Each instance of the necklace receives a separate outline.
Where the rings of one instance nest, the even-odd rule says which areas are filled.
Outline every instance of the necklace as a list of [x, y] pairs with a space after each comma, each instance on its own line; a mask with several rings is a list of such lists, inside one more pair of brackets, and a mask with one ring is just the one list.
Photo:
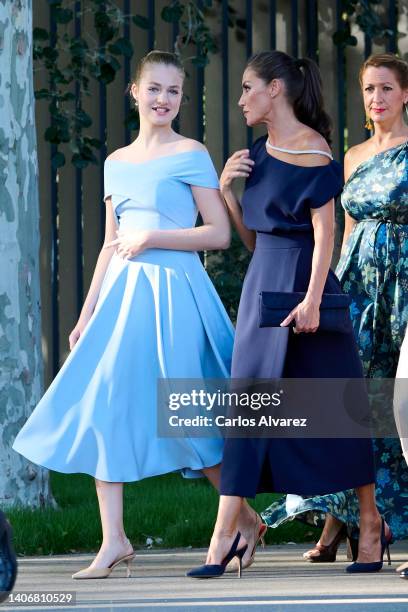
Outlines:
[[266, 146], [274, 150], [286, 153], [293, 154], [320, 154], [325, 156], [332, 160], [334, 160], [333, 159], [332, 155], [325, 151], [317, 150], [318, 149], [296, 150], [292, 150], [275, 146], [270, 143], [268, 138], [266, 141]]

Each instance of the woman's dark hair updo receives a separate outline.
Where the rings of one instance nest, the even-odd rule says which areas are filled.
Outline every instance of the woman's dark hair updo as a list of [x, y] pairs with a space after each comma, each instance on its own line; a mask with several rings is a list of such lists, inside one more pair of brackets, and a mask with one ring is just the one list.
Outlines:
[[287, 99], [293, 107], [296, 118], [321, 134], [330, 145], [331, 139], [331, 119], [325, 111], [322, 92], [322, 84], [320, 72], [316, 63], [310, 59], [295, 59], [283, 52], [274, 50], [261, 52], [254, 55], [249, 59], [247, 67], [254, 71], [258, 77], [268, 83], [275, 79], [281, 79], [285, 85]]

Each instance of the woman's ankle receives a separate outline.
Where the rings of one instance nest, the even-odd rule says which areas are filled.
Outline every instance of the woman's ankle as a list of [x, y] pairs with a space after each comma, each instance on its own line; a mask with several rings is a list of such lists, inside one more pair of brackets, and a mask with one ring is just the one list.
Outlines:
[[129, 546], [130, 542], [125, 533], [111, 533], [103, 537], [101, 547], [108, 548], [119, 545], [124, 548]]
[[327, 514], [325, 524], [329, 526], [330, 527], [341, 527], [343, 523], [342, 521], [335, 516], [331, 514]]
[[244, 524], [254, 524], [257, 522], [259, 514], [247, 503], [243, 504], [241, 509], [240, 516], [240, 521]]
[[212, 536], [212, 540], [216, 541], [224, 539], [230, 539], [236, 536], [237, 530], [235, 529], [231, 529], [221, 528], [216, 530], [215, 530]]
[[319, 539], [319, 543], [325, 546], [331, 545], [333, 541], [337, 536], [343, 527], [343, 522], [338, 519], [332, 515], [327, 515], [325, 523]]
[[377, 510], [371, 510], [360, 513], [360, 530], [362, 526], [369, 526], [376, 527], [381, 526], [382, 518]]

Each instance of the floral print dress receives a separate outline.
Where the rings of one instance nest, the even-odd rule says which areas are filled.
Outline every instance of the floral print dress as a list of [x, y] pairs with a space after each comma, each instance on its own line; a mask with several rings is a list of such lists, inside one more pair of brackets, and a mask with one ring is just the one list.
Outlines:
[[[344, 291], [352, 297], [351, 314], [365, 375], [371, 378], [395, 378], [400, 350], [408, 320], [408, 141], [371, 157], [359, 165], [347, 181], [342, 196], [342, 204], [345, 210], [356, 222], [336, 271]], [[395, 540], [408, 537], [408, 471], [398, 439], [378, 439], [373, 440], [376, 465], [376, 496], [378, 508], [391, 528]], [[322, 525], [326, 513], [330, 513], [345, 523], [353, 530], [358, 529], [359, 513], [358, 499], [353, 489], [334, 494], [305, 498], [294, 495], [289, 495], [268, 507], [262, 514], [264, 521], [271, 527], [276, 527], [288, 520], [299, 518], [315, 525]]]

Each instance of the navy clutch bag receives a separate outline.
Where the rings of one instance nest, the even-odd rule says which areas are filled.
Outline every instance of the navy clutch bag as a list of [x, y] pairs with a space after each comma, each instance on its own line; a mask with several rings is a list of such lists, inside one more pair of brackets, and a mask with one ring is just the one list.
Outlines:
[[[279, 327], [281, 323], [298, 304], [305, 299], [305, 292], [270, 292], [264, 291], [259, 294], [259, 327]], [[349, 312], [350, 298], [347, 294], [333, 294], [323, 293], [320, 309], [320, 317], [319, 330], [332, 332], [349, 333], [352, 329], [350, 316]], [[294, 326], [296, 322], [291, 322], [290, 326]]]

